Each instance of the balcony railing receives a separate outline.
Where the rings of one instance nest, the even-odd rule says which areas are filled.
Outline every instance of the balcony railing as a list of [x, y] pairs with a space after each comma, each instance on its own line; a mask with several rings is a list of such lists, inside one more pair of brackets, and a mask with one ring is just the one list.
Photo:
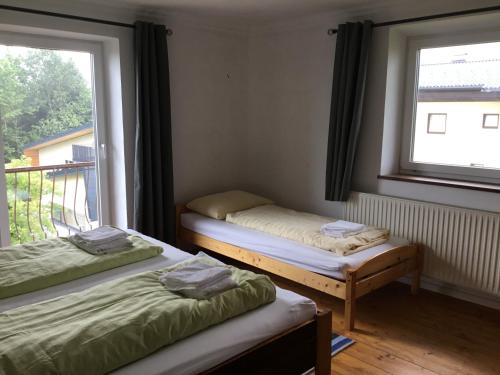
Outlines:
[[98, 225], [97, 208], [97, 190], [95, 166], [95, 162], [76, 162], [67, 164], [43, 166], [11, 168], [5, 170], [7, 182], [7, 192], [8, 198], [11, 241], [21, 243], [33, 240], [70, 235], [74, 233], [90, 229]]

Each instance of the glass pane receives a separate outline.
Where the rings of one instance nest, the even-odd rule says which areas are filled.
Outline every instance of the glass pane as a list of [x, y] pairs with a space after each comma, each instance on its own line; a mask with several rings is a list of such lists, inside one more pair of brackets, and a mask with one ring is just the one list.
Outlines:
[[500, 131], [498, 131], [498, 114], [500, 114], [500, 43], [483, 43], [448, 47], [420, 49], [419, 53], [418, 70], [418, 87], [414, 128], [412, 158], [413, 162], [481, 168], [500, 169]]
[[489, 128], [494, 129], [498, 128], [499, 122], [499, 114], [484, 114], [483, 119], [483, 127], [485, 128]]
[[0, 45], [0, 116], [4, 147], [7, 198], [9, 206], [9, 221], [12, 243], [23, 242], [55, 236], [63, 236], [97, 226], [98, 220], [96, 179], [92, 77], [92, 56], [88, 53]]
[[447, 114], [446, 114], [429, 113], [428, 118], [427, 132], [430, 134], [446, 134], [446, 126]]

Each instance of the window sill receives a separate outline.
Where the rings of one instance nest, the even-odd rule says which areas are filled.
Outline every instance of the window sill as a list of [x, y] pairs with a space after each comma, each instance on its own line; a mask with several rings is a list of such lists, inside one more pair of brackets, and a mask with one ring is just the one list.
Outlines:
[[397, 174], [391, 174], [389, 175], [378, 175], [378, 179], [407, 182], [423, 184], [446, 187], [458, 188], [479, 191], [498, 193], [500, 193], [500, 184], [487, 183], [459, 180], [439, 178], [418, 176], [411, 175]]

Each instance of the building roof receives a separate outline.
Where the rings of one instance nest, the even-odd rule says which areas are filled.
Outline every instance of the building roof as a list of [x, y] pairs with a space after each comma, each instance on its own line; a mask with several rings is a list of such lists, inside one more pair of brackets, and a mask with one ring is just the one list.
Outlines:
[[500, 91], [500, 59], [468, 61], [461, 60], [444, 63], [424, 64], [420, 65], [419, 78], [419, 89], [434, 90], [444, 90], [448, 89], [463, 90], [476, 90], [489, 92]]
[[24, 146], [24, 151], [30, 150], [34, 150], [46, 147], [50, 145], [55, 144], [71, 139], [79, 137], [84, 135], [89, 134], [93, 131], [93, 124], [89, 123], [78, 127], [69, 129], [41, 139], [34, 142], [28, 144]]

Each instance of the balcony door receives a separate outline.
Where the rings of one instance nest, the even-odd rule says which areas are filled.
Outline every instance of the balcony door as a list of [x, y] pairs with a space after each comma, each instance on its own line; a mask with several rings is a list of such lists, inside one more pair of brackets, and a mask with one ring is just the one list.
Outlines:
[[35, 240], [69, 235], [94, 228], [109, 221], [106, 162], [106, 139], [104, 117], [102, 53], [100, 44], [78, 40], [42, 37], [24, 34], [0, 33], [0, 242], [3, 246]]

